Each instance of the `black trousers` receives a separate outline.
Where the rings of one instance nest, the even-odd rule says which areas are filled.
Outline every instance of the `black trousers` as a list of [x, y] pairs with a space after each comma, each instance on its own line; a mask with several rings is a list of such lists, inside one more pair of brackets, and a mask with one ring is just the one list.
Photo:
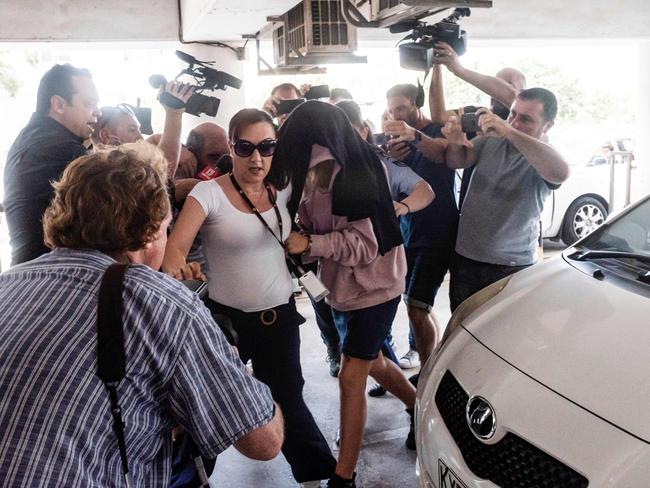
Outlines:
[[465, 257], [455, 252], [450, 271], [450, 302], [452, 312], [467, 298], [489, 285], [501, 279], [525, 268], [530, 265], [518, 266], [512, 266], [493, 264], [476, 261]]
[[304, 401], [302, 393], [304, 384], [300, 361], [300, 342], [299, 325], [306, 320], [297, 312], [293, 298], [289, 303], [272, 309], [277, 315], [273, 323], [269, 323], [275, 314], [270, 311], [246, 313], [209, 300], [208, 306], [212, 312], [227, 315], [232, 321], [233, 326], [238, 335], [237, 345], [241, 359], [245, 362], [251, 359], [255, 377], [270, 388], [273, 398], [280, 406], [284, 415], [285, 425], [285, 438], [282, 451], [290, 466], [296, 482], [303, 482], [330, 478], [334, 472], [336, 462], [326, 441]]

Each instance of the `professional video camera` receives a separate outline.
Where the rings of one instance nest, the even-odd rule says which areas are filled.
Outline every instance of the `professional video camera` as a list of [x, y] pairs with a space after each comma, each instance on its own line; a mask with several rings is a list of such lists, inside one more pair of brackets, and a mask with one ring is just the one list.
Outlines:
[[389, 27], [390, 33], [399, 33], [412, 30], [401, 42], [411, 38], [414, 42], [399, 44], [400, 58], [400, 64], [402, 68], [426, 72], [432, 67], [435, 62], [434, 46], [436, 42], [447, 42], [459, 56], [466, 52], [467, 44], [467, 36], [466, 31], [460, 29], [458, 22], [461, 18], [471, 16], [470, 8], [456, 8], [450, 16], [435, 24], [431, 25], [418, 21], [401, 22]]
[[[177, 57], [190, 65], [176, 76], [175, 81], [185, 74], [191, 76], [197, 83], [194, 93], [185, 104], [180, 100], [168, 93], [162, 93], [159, 99], [162, 103], [172, 108], [185, 108], [186, 112], [196, 116], [204, 113], [209, 116], [216, 116], [220, 103], [220, 99], [201, 94], [205, 90], [224, 90], [229, 86], [237, 89], [241, 88], [242, 80], [222, 71], [209, 67], [215, 62], [200, 61], [188, 54], [177, 50], [175, 53]], [[155, 74], [149, 77], [149, 83], [154, 88], [159, 88], [168, 82], [161, 74]]]

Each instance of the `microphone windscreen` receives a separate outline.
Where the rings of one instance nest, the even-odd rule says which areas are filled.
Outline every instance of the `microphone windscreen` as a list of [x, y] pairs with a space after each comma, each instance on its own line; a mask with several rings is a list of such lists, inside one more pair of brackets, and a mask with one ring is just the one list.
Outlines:
[[155, 74], [150, 76], [148, 80], [150, 85], [154, 88], [158, 89], [159, 88], [167, 83], [167, 79], [162, 75], [158, 74]]

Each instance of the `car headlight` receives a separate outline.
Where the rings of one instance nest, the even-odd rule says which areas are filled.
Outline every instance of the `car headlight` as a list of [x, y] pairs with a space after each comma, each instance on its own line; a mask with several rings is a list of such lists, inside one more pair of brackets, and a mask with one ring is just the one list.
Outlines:
[[460, 306], [455, 310], [448, 323], [442, 338], [421, 371], [420, 377], [426, 377], [430, 372], [437, 357], [443, 349], [445, 343], [451, 335], [465, 320], [469, 316], [475, 312], [476, 310], [499, 294], [507, 285], [513, 275], [510, 275], [482, 289], [462, 302]]

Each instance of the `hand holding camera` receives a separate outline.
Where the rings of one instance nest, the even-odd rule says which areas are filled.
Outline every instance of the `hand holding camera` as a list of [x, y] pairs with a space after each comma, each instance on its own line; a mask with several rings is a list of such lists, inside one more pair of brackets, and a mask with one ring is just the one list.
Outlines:
[[389, 140], [387, 144], [386, 150], [390, 157], [399, 162], [403, 162], [414, 152], [414, 148], [407, 142], [397, 142], [393, 140]]
[[456, 74], [462, 67], [458, 56], [454, 49], [447, 43], [442, 41], [441, 41], [435, 43], [434, 48], [434, 62], [437, 64], [443, 64], [448, 68], [450, 72]]
[[[228, 87], [240, 89], [243, 81], [222, 71], [210, 67], [215, 62], [205, 61], [200, 61], [188, 54], [181, 51], [176, 51], [176, 56], [189, 65], [175, 77], [190, 76], [197, 83], [185, 102], [177, 94], [169, 93], [166, 89], [160, 95], [160, 101], [167, 107], [174, 109], [186, 108], [184, 112], [197, 116], [203, 113], [212, 117], [216, 116], [220, 103], [220, 99], [201, 94], [205, 91], [224, 90]], [[155, 74], [149, 77], [149, 83], [154, 88], [160, 88], [168, 85], [167, 80], [163, 75]]]
[[387, 141], [385, 149], [392, 158], [398, 161], [403, 161], [418, 148], [412, 143], [416, 138], [417, 130], [402, 121], [390, 120], [386, 120], [383, 125]]
[[[461, 122], [457, 116], [450, 116], [442, 130], [443, 134], [450, 144], [458, 145], [472, 148], [473, 144], [467, 139], [466, 133], [462, 130]], [[471, 116], [476, 114], [467, 114]]]
[[188, 101], [194, 92], [194, 86], [187, 84], [173, 81], [169, 81], [165, 85], [160, 87], [159, 99], [165, 110], [184, 110]]
[[399, 120], [387, 120], [384, 124], [384, 131], [387, 137], [390, 138], [393, 143], [414, 141], [416, 137], [416, 129], [410, 126], [403, 121]]
[[508, 123], [486, 108], [477, 109], [476, 115], [478, 119], [478, 126], [480, 131], [487, 136], [508, 137], [511, 127]]

